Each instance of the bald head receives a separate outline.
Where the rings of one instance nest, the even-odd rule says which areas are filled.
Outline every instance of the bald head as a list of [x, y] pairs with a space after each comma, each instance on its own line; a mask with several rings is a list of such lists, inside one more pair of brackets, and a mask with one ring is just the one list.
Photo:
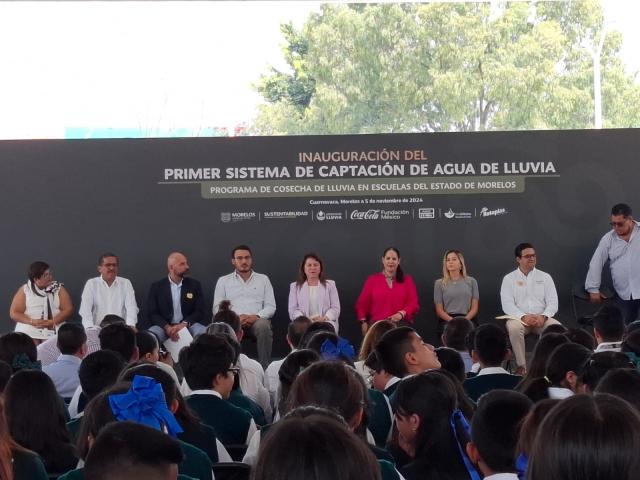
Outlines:
[[186, 277], [189, 273], [189, 266], [186, 258], [183, 254], [175, 252], [170, 255], [167, 260], [167, 266], [169, 273], [171, 277], [174, 282], [179, 283], [181, 278]]

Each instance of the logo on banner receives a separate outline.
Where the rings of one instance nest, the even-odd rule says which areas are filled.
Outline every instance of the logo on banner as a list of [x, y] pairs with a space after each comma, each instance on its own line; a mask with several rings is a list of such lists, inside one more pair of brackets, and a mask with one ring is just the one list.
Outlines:
[[411, 215], [411, 211], [407, 210], [382, 210], [381, 213], [381, 219], [384, 220], [396, 220], [400, 219], [404, 216], [408, 216]]
[[445, 217], [450, 219], [453, 218], [471, 218], [473, 217], [473, 213], [469, 212], [454, 212], [451, 208], [443, 214]]
[[247, 220], [251, 220], [256, 218], [256, 212], [221, 212], [221, 218], [222, 222], [226, 223], [231, 222], [238, 222]]
[[328, 212], [326, 213], [322, 211], [320, 211], [316, 214], [316, 218], [318, 221], [329, 220], [342, 220], [343, 216], [341, 212], [333, 212], [335, 213]]
[[231, 213], [229, 212], [225, 212], [221, 213], [221, 218], [222, 222], [227, 223], [231, 221]]
[[263, 212], [263, 219], [294, 219], [300, 217], [308, 217], [308, 211], [290, 211], [288, 212]]
[[371, 209], [366, 211], [361, 211], [355, 210], [351, 212], [350, 219], [355, 220], [353, 219], [364, 220], [372, 220], [380, 218], [380, 210]]
[[507, 213], [507, 211], [505, 208], [501, 208], [492, 210], [490, 210], [484, 206], [480, 211], [479, 217], [488, 217], [501, 215]]
[[433, 208], [421, 208], [417, 210], [419, 214], [419, 219], [431, 219], [435, 218], [435, 209]]

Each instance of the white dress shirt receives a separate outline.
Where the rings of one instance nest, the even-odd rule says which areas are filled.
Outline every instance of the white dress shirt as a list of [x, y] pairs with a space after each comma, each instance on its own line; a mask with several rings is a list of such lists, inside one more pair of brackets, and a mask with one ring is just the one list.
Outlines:
[[309, 318], [314, 318], [321, 315], [321, 311], [318, 307], [317, 291], [318, 287], [316, 286], [309, 286]]
[[225, 299], [230, 301], [232, 310], [239, 315], [245, 314], [250, 315], [257, 315], [261, 318], [271, 318], [274, 314], [276, 309], [276, 305], [273, 288], [267, 276], [252, 271], [250, 278], [245, 282], [235, 270], [233, 273], [219, 278], [216, 284], [214, 295], [213, 310], [214, 316], [218, 311], [220, 302]]
[[174, 283], [170, 276], [169, 277], [170, 285], [174, 315], [173, 314], [172, 323], [174, 324], [181, 323], [183, 319], [183, 316], [181, 308], [181, 289], [183, 281], [181, 279], [179, 284]]
[[139, 310], [135, 298], [135, 294], [131, 282], [127, 279], [117, 276], [110, 287], [101, 276], [88, 280], [84, 288], [79, 312], [82, 319], [82, 323], [85, 328], [99, 324], [107, 314], [113, 314], [118, 315], [125, 319], [127, 324], [133, 326], [137, 325], [137, 315]]
[[496, 474], [484, 477], [484, 480], [518, 480], [518, 475], [514, 473], [499, 473], [497, 474]]
[[548, 389], [549, 399], [565, 399], [574, 396], [574, 392], [568, 388], [556, 387], [549, 387]]
[[590, 262], [587, 277], [585, 283], [585, 289], [590, 293], [598, 293], [600, 288], [602, 272], [604, 265], [608, 261], [615, 291], [622, 300], [640, 299], [640, 226], [636, 221], [628, 242], [623, 240], [612, 230], [603, 236]]
[[[248, 432], [248, 434], [245, 442], [248, 446], [249, 442], [258, 430], [254, 420], [252, 417]], [[196, 390], [190, 395], [211, 395], [216, 396], [221, 399], [223, 398], [220, 393], [214, 390]]]
[[519, 268], [504, 277], [501, 288], [501, 296], [502, 308], [505, 314], [521, 319], [525, 315], [533, 314], [546, 316], [550, 318], [558, 312], [558, 301], [557, 292], [553, 280], [550, 275], [534, 268], [527, 276]]
[[485, 375], [499, 374], [503, 374], [510, 375], [510, 373], [503, 368], [501, 367], [485, 367], [487, 368], [483, 368], [477, 373], [477, 377]]
[[602, 352], [604, 351], [621, 352], [622, 344], [622, 340], [615, 342], [603, 342], [599, 344], [598, 345], [595, 350], [594, 353]]

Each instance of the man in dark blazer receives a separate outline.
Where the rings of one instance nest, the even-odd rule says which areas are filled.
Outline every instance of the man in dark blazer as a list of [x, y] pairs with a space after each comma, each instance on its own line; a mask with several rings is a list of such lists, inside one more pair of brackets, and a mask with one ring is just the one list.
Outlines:
[[150, 322], [153, 326], [148, 329], [157, 336], [161, 343], [170, 338], [174, 340], [179, 340], [179, 332], [186, 326], [193, 337], [205, 331], [207, 325], [211, 323], [211, 318], [205, 318], [204, 298], [200, 281], [188, 278], [189, 266], [186, 257], [179, 253], [172, 253], [168, 258], [167, 265], [169, 273], [168, 277], [153, 283], [150, 289], [148, 301], [148, 313]]

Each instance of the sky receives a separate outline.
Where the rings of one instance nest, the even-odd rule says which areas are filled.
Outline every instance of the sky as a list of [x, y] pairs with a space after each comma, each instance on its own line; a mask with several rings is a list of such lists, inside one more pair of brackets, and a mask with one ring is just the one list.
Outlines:
[[[250, 87], [270, 65], [285, 69], [279, 45], [283, 42], [278, 24], [291, 20], [300, 27], [311, 12], [319, 10], [319, 3], [306, 1], [110, 2], [0, 2], [0, 139], [35, 138], [65, 138], [65, 127], [102, 127], [137, 128], [143, 131], [187, 127], [196, 131], [204, 127], [231, 127], [251, 119], [262, 98]], [[640, 69], [640, 30], [637, 25], [640, 15], [640, 2], [633, 0], [602, 0], [609, 26], [622, 31], [624, 38], [623, 57], [632, 72]]]

